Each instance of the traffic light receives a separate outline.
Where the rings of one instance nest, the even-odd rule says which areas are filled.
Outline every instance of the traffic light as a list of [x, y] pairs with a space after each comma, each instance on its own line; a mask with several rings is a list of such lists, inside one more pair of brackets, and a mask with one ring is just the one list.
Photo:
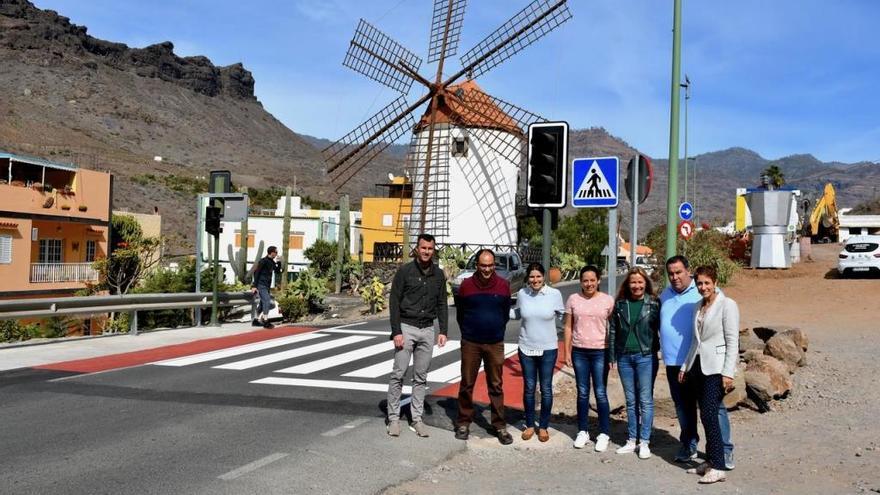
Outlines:
[[220, 215], [221, 211], [219, 207], [211, 206], [207, 206], [205, 212], [205, 228], [206, 232], [216, 237], [223, 231], [220, 225], [221, 217]]
[[568, 166], [567, 153], [568, 124], [564, 122], [555, 122], [551, 123], [537, 123], [529, 126], [529, 141], [527, 203], [529, 207], [545, 207], [560, 208], [565, 206], [566, 200], [566, 192], [567, 170]]
[[231, 172], [227, 170], [210, 170], [209, 189], [209, 193], [231, 193], [233, 189], [231, 179]]

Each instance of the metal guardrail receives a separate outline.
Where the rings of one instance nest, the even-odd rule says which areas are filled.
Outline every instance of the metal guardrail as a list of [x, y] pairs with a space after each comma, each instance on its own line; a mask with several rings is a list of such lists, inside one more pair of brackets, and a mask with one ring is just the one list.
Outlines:
[[[212, 293], [202, 292], [197, 293], [141, 294], [30, 299], [0, 301], [0, 320], [22, 318], [91, 314], [117, 312], [129, 314], [129, 332], [133, 335], [138, 334], [137, 315], [138, 311], [177, 309], [186, 309], [208, 307], [212, 306]], [[251, 304], [254, 297], [249, 291], [239, 293], [219, 293], [218, 300], [220, 306], [229, 306]]]

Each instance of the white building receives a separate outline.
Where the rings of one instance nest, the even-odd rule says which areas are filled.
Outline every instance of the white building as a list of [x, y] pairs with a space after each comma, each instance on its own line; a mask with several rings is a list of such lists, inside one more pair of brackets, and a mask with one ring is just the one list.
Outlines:
[[[320, 239], [330, 242], [336, 242], [340, 223], [340, 212], [336, 210], [320, 210], [302, 207], [301, 197], [291, 196], [291, 218], [289, 252], [283, 253], [283, 232], [285, 197], [279, 198], [274, 215], [252, 215], [248, 216], [247, 257], [247, 268], [251, 267], [257, 255], [256, 251], [261, 241], [265, 244], [259, 257], [265, 256], [265, 250], [270, 246], [277, 246], [279, 255], [287, 262], [289, 272], [298, 272], [308, 267], [309, 262], [304, 255], [304, 251]], [[225, 278], [228, 283], [235, 282], [235, 274], [230, 265], [229, 247], [236, 256], [242, 241], [241, 222], [222, 222], [223, 231], [220, 235], [220, 264], [226, 268]], [[360, 233], [358, 229], [361, 221], [361, 212], [352, 210], [349, 214], [350, 236], [349, 251], [352, 257], [357, 257], [360, 250]], [[207, 244], [202, 248], [207, 249]]]
[[[435, 235], [440, 243], [480, 245], [514, 245], [517, 239], [517, 225], [515, 211], [515, 198], [519, 173], [519, 164], [497, 150], [502, 149], [523, 150], [525, 137], [518, 124], [485, 95], [472, 80], [449, 87], [450, 92], [458, 95], [467, 105], [459, 104], [453, 96], [446, 97], [439, 107], [434, 128], [430, 178], [428, 184], [425, 230]], [[411, 153], [417, 159], [408, 164], [408, 171], [413, 184], [413, 203], [410, 225], [411, 238], [418, 234], [425, 181], [424, 170], [431, 116], [427, 113], [416, 126]]]

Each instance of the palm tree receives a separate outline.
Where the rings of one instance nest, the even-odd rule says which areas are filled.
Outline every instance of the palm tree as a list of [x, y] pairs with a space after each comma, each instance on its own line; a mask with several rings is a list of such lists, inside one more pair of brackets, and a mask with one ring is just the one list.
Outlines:
[[762, 174], [767, 176], [770, 184], [772, 184], [774, 188], [778, 188], [785, 184], [785, 180], [784, 175], [781, 169], [776, 165], [770, 165]]

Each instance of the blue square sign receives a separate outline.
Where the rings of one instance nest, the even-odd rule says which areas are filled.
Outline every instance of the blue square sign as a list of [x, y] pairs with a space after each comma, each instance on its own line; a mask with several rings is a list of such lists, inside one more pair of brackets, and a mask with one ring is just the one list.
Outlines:
[[580, 158], [574, 160], [572, 174], [572, 192], [571, 203], [573, 207], [586, 208], [609, 208], [618, 206], [618, 191], [619, 161], [617, 157], [600, 157], [598, 158]]

